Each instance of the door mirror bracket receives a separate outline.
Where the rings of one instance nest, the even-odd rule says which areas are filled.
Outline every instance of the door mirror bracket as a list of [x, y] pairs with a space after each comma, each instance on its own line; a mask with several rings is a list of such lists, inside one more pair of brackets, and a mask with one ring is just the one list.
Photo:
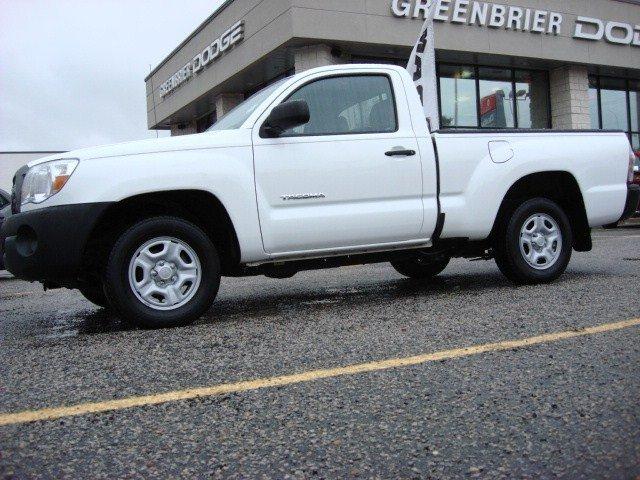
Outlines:
[[310, 118], [310, 114], [307, 102], [303, 100], [296, 101], [286, 101], [274, 108], [260, 129], [260, 136], [264, 138], [279, 138], [286, 130], [309, 123]]

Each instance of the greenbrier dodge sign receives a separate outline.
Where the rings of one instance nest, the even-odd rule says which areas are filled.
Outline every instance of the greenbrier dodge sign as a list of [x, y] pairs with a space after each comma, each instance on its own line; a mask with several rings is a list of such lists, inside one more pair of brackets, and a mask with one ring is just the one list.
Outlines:
[[244, 39], [244, 20], [238, 22], [224, 32], [220, 37], [215, 40], [183, 67], [160, 86], [160, 96], [164, 98], [200, 72], [210, 65], [235, 45]]
[[[436, 4], [434, 17], [435, 21], [466, 25], [476, 25], [481, 27], [500, 28], [509, 30], [550, 35], [560, 35], [565, 27], [563, 14], [556, 12], [480, 1], [464, 0], [434, 0]], [[572, 34], [574, 38], [593, 41], [605, 41], [615, 44], [640, 47], [640, 26], [616, 21], [606, 21], [596, 18], [579, 16], [573, 26]], [[391, 0], [391, 9], [395, 17], [416, 18], [424, 18], [431, 2], [427, 0]]]

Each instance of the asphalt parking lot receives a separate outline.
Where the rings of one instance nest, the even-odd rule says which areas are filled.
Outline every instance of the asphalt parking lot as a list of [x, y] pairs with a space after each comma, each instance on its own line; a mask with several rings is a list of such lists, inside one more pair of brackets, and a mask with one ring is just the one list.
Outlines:
[[[455, 261], [434, 284], [403, 280], [388, 264], [304, 273], [286, 281], [261, 278], [224, 279], [218, 301], [208, 315], [189, 328], [159, 331], [133, 330], [106, 312], [92, 307], [75, 291], [42, 291], [37, 285], [9, 279], [0, 280], [0, 424], [0, 475], [6, 478], [159, 478], [173, 477], [286, 478], [638, 478], [640, 472], [640, 326], [637, 320], [640, 316], [640, 228], [596, 232], [593, 253], [575, 254], [567, 274], [554, 285], [516, 288], [503, 279], [493, 262]], [[46, 408], [71, 407], [48, 420]], [[477, 347], [456, 356], [461, 347]], [[583, 330], [605, 324], [600, 330]]]

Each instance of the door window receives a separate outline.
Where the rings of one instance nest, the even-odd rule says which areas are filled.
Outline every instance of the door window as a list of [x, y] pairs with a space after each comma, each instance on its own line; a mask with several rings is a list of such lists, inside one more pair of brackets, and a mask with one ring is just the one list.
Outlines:
[[396, 110], [390, 79], [384, 75], [355, 75], [326, 78], [312, 82], [302, 87], [289, 97], [289, 101], [302, 100], [307, 102], [310, 112], [310, 121], [305, 125], [288, 130], [283, 136], [302, 136], [335, 135], [396, 132], [398, 128]]

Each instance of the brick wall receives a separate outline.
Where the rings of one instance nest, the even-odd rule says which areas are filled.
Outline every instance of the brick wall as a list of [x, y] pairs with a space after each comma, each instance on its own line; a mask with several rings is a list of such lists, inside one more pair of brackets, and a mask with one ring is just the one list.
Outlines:
[[568, 66], [552, 70], [550, 74], [552, 123], [554, 129], [591, 129], [591, 123], [589, 105], [589, 87], [588, 72], [586, 67]]

